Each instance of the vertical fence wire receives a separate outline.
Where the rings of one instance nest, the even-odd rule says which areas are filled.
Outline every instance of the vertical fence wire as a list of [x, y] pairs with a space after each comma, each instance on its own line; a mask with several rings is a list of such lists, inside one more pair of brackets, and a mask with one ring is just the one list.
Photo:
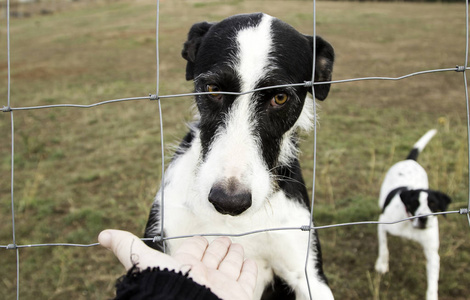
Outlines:
[[14, 115], [13, 111], [10, 112], [11, 122], [11, 184], [10, 182], [11, 188], [11, 207], [12, 229], [12, 240], [13, 244], [11, 245], [12, 249], [15, 249], [16, 255], [16, 281], [17, 279], [16, 289], [17, 299], [19, 299], [19, 249], [17, 248], [16, 237], [15, 213], [14, 202]]
[[313, 134], [314, 138], [313, 143], [313, 152], [312, 181], [311, 203], [310, 212], [308, 223], [308, 234], [306, 254], [305, 260], [304, 271], [305, 277], [307, 284], [309, 296], [310, 300], [312, 297], [312, 293], [309, 280], [308, 273], [308, 263], [310, 256], [310, 251], [311, 247], [313, 230], [312, 231], [313, 214], [313, 210], [315, 202], [316, 171], [317, 145], [317, 116], [315, 94], [314, 84], [315, 80], [316, 54], [316, 0], [312, 0], [313, 8], [312, 15], [313, 19], [313, 23], [312, 44], [313, 49], [312, 53], [313, 57], [312, 62], [312, 74], [311, 79], [312, 85], [311, 89], [313, 102]]
[[[159, 44], [159, 26], [160, 6], [160, 2], [161, 1], [157, 0], [156, 29], [156, 91], [155, 98], [158, 102], [158, 110], [160, 131], [160, 135], [161, 157], [161, 187], [164, 183], [165, 173], [165, 150], [164, 143], [163, 124], [162, 105], [161, 100], [159, 96], [160, 78], [160, 73]], [[165, 245], [163, 241], [164, 235], [164, 190], [162, 187], [160, 190], [161, 196], [160, 219], [160, 238], [162, 242], [163, 246], [163, 251], [166, 252]]]
[[[14, 116], [13, 111], [10, 111], [11, 135], [11, 166], [10, 191], [11, 205], [12, 240], [13, 244], [11, 246], [12, 249], [15, 249], [16, 259], [16, 299], [19, 300], [19, 276], [20, 272], [19, 257], [19, 249], [17, 248], [16, 237], [16, 224], [15, 219], [14, 196], [14, 139]], [[6, 7], [7, 19], [6, 17], [7, 27], [7, 84], [7, 109], [10, 109], [11, 105], [11, 41], [10, 18], [10, 0], [7, 0]]]
[[463, 73], [464, 86], [465, 92], [466, 109], [467, 117], [467, 140], [468, 162], [468, 200], [467, 211], [466, 216], [467, 214], [467, 220], [470, 227], [470, 115], [469, 102], [468, 89], [467, 82], [466, 69], [468, 65], [469, 43], [469, 0], [466, 0], [465, 9], [466, 7], [466, 34], [465, 55]]
[[7, 86], [7, 92], [8, 108], [12, 107], [11, 106], [11, 89], [10, 91], [11, 85], [10, 86], [11, 80], [11, 64], [10, 54], [11, 56], [10, 47], [10, 0], [7, 0], [7, 6], [6, 10], [7, 14]]

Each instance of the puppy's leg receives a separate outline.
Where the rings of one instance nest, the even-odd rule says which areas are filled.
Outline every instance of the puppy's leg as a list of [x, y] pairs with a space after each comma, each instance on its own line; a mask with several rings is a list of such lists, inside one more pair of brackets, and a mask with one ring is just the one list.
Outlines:
[[[389, 271], [389, 252], [387, 242], [387, 232], [384, 226], [384, 224], [379, 224], [378, 227], [378, 257], [375, 266], [375, 270], [379, 273], [383, 274]], [[382, 218], [382, 214], [379, 220], [380, 222]]]
[[438, 285], [439, 275], [440, 263], [440, 259], [439, 255], [437, 251], [430, 250], [426, 251], [425, 249], [425, 254], [427, 261], [427, 266], [426, 264], [427, 272], [427, 287], [426, 300], [438, 300]]
[[439, 246], [438, 233], [436, 238], [436, 234], [427, 235], [421, 241], [426, 259], [427, 279], [427, 285], [426, 300], [438, 300], [438, 287], [440, 264], [440, 257], [438, 253]]

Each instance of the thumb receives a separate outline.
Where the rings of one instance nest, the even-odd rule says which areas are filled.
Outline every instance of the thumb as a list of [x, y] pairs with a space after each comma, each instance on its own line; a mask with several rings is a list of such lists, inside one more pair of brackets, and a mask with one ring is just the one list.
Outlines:
[[118, 230], [104, 230], [99, 234], [98, 239], [99, 243], [104, 247], [112, 251], [119, 260], [124, 266], [128, 270], [136, 263], [137, 263], [140, 257], [133, 257], [134, 255], [138, 255], [143, 253], [147, 251], [147, 246], [136, 236], [129, 232]]

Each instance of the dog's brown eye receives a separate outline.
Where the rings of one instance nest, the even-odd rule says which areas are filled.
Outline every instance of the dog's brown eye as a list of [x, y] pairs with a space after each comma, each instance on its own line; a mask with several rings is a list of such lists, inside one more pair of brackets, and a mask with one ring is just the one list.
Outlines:
[[220, 90], [218, 86], [217, 85], [209, 84], [207, 85], [206, 86], [206, 91], [211, 93], [213, 94], [209, 94], [212, 96], [217, 98], [221, 98], [219, 97], [223, 96], [215, 92], [219, 92]]
[[288, 98], [289, 98], [287, 94], [285, 93], [281, 93], [277, 94], [272, 98], [271, 103], [272, 106], [278, 106], [282, 105], [287, 102]]

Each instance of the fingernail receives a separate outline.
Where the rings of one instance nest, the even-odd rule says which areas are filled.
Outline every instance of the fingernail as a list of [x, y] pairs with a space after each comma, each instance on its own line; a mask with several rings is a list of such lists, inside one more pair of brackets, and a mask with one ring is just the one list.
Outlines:
[[105, 230], [101, 232], [98, 237], [98, 240], [101, 245], [102, 246], [106, 248], [110, 249], [111, 245], [111, 234], [106, 230]]

